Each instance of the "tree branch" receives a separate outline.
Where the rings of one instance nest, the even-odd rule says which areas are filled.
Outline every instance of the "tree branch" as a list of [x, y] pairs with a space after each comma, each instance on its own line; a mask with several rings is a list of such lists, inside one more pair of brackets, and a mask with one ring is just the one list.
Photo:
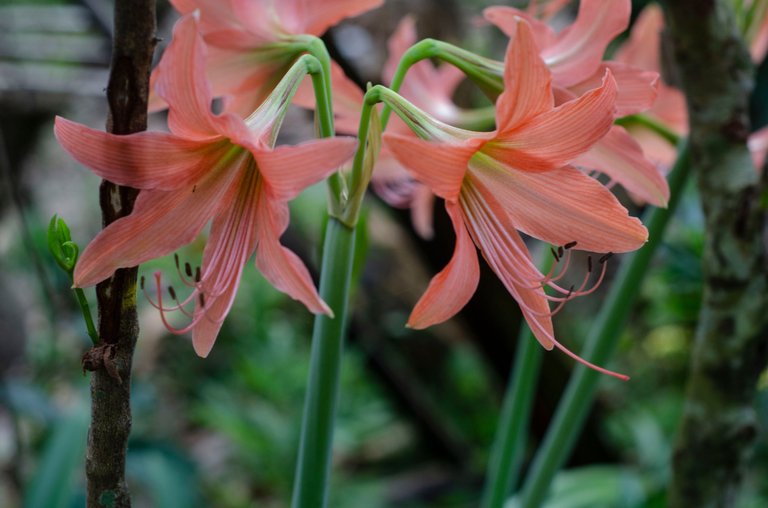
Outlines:
[[[86, 461], [87, 491], [87, 507], [92, 508], [107, 506], [117, 508], [131, 507], [130, 498], [125, 480], [125, 460], [131, 424], [130, 397], [130, 382], [132, 358], [138, 334], [138, 325], [136, 309], [136, 268], [119, 269], [112, 277], [97, 285], [100, 344], [86, 354], [83, 365], [94, 371], [91, 380], [92, 407]], [[148, 83], [155, 43], [155, 0], [117, 0], [115, 4], [113, 49], [107, 96], [109, 107], [107, 130], [115, 134], [128, 134], [146, 130], [147, 120]], [[103, 181], [99, 193], [104, 227], [131, 213], [138, 191]]]
[[704, 295], [686, 392], [686, 401], [673, 458], [673, 479], [670, 487], [668, 507], [688, 507], [733, 506], [757, 431], [756, 418], [753, 405], [757, 379], [768, 358], [768, 274], [765, 269], [767, 258], [763, 244], [766, 216], [760, 205], [760, 197], [765, 188], [754, 169], [745, 143], [749, 132], [748, 101], [752, 88], [753, 67], [737, 29], [730, 3], [725, 0], [666, 0], [665, 5], [670, 40], [680, 80], [688, 101], [691, 157], [704, 209], [707, 235], [703, 257]]

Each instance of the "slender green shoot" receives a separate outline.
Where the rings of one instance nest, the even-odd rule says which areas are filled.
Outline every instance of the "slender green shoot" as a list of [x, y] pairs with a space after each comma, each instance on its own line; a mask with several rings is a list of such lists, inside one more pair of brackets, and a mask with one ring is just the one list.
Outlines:
[[[505, 394], [491, 452], [480, 508], [502, 508], [518, 481], [527, 437], [531, 411], [544, 349], [538, 342], [528, 326], [523, 324], [518, 335], [515, 358]], [[546, 273], [551, 266], [552, 260], [547, 249], [542, 254], [543, 262], [539, 263]]]
[[[70, 282], [73, 282], [73, 275], [79, 254], [79, 247], [71, 238], [71, 234], [66, 222], [55, 214], [50, 220], [47, 236], [48, 247], [58, 266], [67, 273]], [[77, 300], [86, 325], [87, 332], [93, 344], [98, 346], [99, 340], [99, 336], [93, 321], [88, 301], [82, 289], [74, 287], [72, 288]]]

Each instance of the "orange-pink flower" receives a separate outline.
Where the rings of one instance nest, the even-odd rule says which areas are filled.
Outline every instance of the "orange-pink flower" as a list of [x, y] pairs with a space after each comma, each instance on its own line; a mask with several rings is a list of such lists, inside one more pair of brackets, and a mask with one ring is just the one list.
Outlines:
[[[400, 88], [399, 93], [419, 108], [443, 122], [454, 125], [462, 123], [469, 113], [455, 105], [452, 98], [457, 87], [464, 78], [464, 74], [454, 66], [444, 65], [437, 67], [429, 61], [422, 61], [411, 66]], [[433, 237], [433, 218], [434, 196], [428, 188], [413, 179], [384, 145], [378, 158], [372, 180], [372, 186], [379, 196], [392, 206], [410, 209], [413, 227], [420, 236], [427, 239]], [[388, 42], [389, 53], [384, 68], [383, 77], [386, 83], [391, 83], [398, 64], [408, 48], [417, 42], [417, 37], [414, 17], [408, 16], [401, 20]], [[387, 126], [387, 132], [413, 136], [412, 132], [398, 117], [391, 117]]]
[[[637, 68], [618, 61], [603, 61], [603, 56], [609, 43], [628, 27], [631, 10], [631, 0], [581, 0], [577, 18], [573, 24], [557, 34], [546, 24], [519, 10], [509, 7], [492, 7], [485, 10], [485, 17], [512, 38], [514, 36], [515, 18], [521, 17], [530, 23], [542, 58], [552, 72], [556, 99], [558, 104], [568, 101], [597, 86], [606, 70], [610, 69], [617, 83], [618, 92], [616, 106], [616, 117], [638, 113], [648, 109], [655, 101], [658, 82], [658, 73]], [[670, 194], [666, 180], [654, 164], [645, 158], [640, 147], [622, 127], [614, 126], [609, 134], [573, 164], [600, 171], [642, 199], [660, 206], [665, 206]]]
[[[661, 34], [664, 24], [662, 9], [656, 5], [648, 5], [640, 14], [633, 27], [628, 41], [617, 50], [616, 59], [627, 64], [648, 70], [661, 72]], [[657, 101], [646, 114], [681, 136], [688, 135], [688, 115], [685, 97], [681, 91], [660, 81]], [[666, 171], [673, 164], [677, 155], [676, 148], [653, 132], [640, 126], [631, 127], [631, 134], [641, 145], [646, 155]], [[768, 128], [764, 128], [750, 135], [748, 144], [756, 169], [762, 169], [768, 147]], [[751, 53], [754, 60], [758, 62], [764, 57], [768, 41], [768, 16], [761, 21], [755, 24], [755, 32], [751, 41]]]
[[[466, 131], [443, 124], [423, 114], [415, 115], [410, 104], [411, 119], [422, 116], [426, 119], [421, 126], [432, 138], [426, 140], [395, 134], [385, 134], [386, 143], [401, 163], [418, 179], [444, 200], [457, 237], [455, 250], [451, 261], [432, 281], [410, 316], [409, 327], [422, 328], [447, 320], [463, 307], [475, 291], [480, 275], [475, 245], [510, 293], [517, 301], [534, 334], [545, 348], [557, 347], [577, 358], [554, 338], [549, 301], [561, 303], [577, 295], [590, 292], [583, 287], [567, 290], [559, 286], [555, 277], [540, 274], [517, 230], [553, 244], [597, 252], [623, 252], [639, 248], [647, 239], [647, 231], [637, 219], [629, 217], [625, 208], [597, 181], [568, 164], [592, 147], [610, 131], [612, 125], [617, 94], [616, 85], [609, 69], [600, 86], [571, 101], [555, 106], [551, 73], [541, 58], [529, 25], [517, 19], [514, 36], [507, 50], [504, 72], [504, 91], [497, 101], [497, 130], [489, 133]], [[552, 296], [545, 293], [545, 286], [554, 289], [560, 295]]]
[[[305, 35], [320, 36], [329, 28], [344, 18], [360, 14], [383, 4], [382, 0], [170, 0], [174, 7], [183, 15], [198, 12], [200, 20], [199, 28], [209, 48], [206, 64], [215, 97], [223, 96], [227, 98], [225, 109], [246, 114], [252, 111], [267, 95], [294, 60], [306, 50], [307, 40]], [[161, 109], [164, 105], [158, 96], [152, 96], [151, 109]], [[153, 76], [153, 83], [158, 79], [155, 72]]]
[[[173, 305], [164, 306], [158, 273], [158, 306], [166, 326], [176, 334], [192, 330], [196, 353], [206, 357], [232, 304], [245, 263], [255, 251], [257, 267], [273, 285], [317, 313], [332, 313], [317, 293], [306, 268], [297, 256], [278, 242], [290, 219], [287, 202], [308, 186], [326, 177], [352, 155], [357, 142], [350, 138], [335, 138], [273, 148], [287, 100], [304, 73], [294, 69], [257, 111], [244, 120], [230, 112], [214, 116], [210, 109], [212, 94], [204, 73], [205, 43], [198, 33], [196, 18], [188, 14], [176, 24], [173, 40], [159, 66], [158, 92], [169, 106], [169, 133], [149, 132], [120, 136], [97, 131], [62, 118], [56, 118], [55, 133], [60, 143], [72, 156], [100, 176], [115, 183], [141, 189], [132, 214], [109, 225], [86, 247], [73, 274], [75, 286], [90, 286], [110, 276], [117, 268], [133, 266], [169, 253], [192, 241], [209, 221], [213, 221], [202, 261], [202, 269], [195, 276], [187, 267], [187, 277], [179, 273], [192, 292], [182, 303], [172, 293]], [[165, 313], [175, 309], [191, 318], [191, 324], [177, 330], [167, 322]]]

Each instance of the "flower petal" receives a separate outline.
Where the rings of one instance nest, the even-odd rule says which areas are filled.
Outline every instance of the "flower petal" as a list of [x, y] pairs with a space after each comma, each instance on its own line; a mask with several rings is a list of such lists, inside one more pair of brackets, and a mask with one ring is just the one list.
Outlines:
[[267, 185], [268, 192], [275, 198], [279, 200], [288, 200], [292, 199], [309, 186], [323, 179], [336, 170], [344, 163], [351, 159], [357, 145], [357, 139], [349, 137], [338, 137], [311, 141], [294, 146], [281, 146], [271, 150], [265, 150], [256, 154], [258, 165]]
[[628, 216], [628, 212], [602, 184], [571, 166], [543, 173], [520, 171], [492, 164], [473, 165], [467, 177], [485, 195], [492, 193], [509, 215], [517, 228], [532, 236], [556, 245], [563, 245], [576, 240], [578, 249], [599, 252], [623, 252], [638, 249], [647, 239], [647, 231], [638, 219]]
[[529, 25], [519, 18], [514, 38], [510, 42], [507, 49], [504, 71], [504, 79], [505, 87], [496, 104], [497, 110], [497, 130], [501, 133], [515, 128], [532, 117], [541, 113], [552, 109], [554, 102], [551, 86], [552, 77], [550, 72], [541, 59]]
[[281, 11], [281, 19], [292, 33], [300, 34], [304, 33], [319, 36], [323, 34], [327, 29], [336, 24], [344, 18], [353, 17], [378, 7], [382, 5], [384, 0], [325, 0], [321, 2], [314, 0], [294, 0], [290, 1], [283, 0], [276, 2]]
[[259, 220], [256, 257], [256, 265], [265, 278], [276, 288], [292, 298], [302, 302], [312, 313], [333, 316], [333, 312], [318, 294], [307, 268], [297, 255], [280, 244], [279, 239], [287, 227], [289, 220], [289, 213], [287, 204], [283, 202], [278, 202], [268, 199], [261, 199], [259, 205]]
[[613, 0], [610, 6], [606, 6], [605, 0], [582, 0], [576, 21], [558, 37], [557, 43], [545, 49], [542, 53], [544, 60], [551, 69], [556, 83], [560, 86], [571, 86], [587, 78], [596, 71], [610, 42], [628, 27], [631, 10], [631, 0]]
[[461, 196], [461, 205], [464, 211], [468, 230], [491, 268], [520, 306], [522, 312], [539, 342], [547, 349], [551, 350], [555, 342], [549, 306], [543, 288], [539, 286], [543, 276], [534, 265], [527, 249], [506, 212], [496, 201], [492, 195], [472, 178], [468, 179]]
[[[198, 318], [199, 320], [195, 325], [192, 332], [192, 341], [195, 353], [199, 356], [203, 358], [207, 357], [212, 349], [226, 316], [231, 308], [240, 283], [235, 283], [226, 288], [224, 293], [220, 295], [211, 303], [206, 303], [206, 307], [203, 315]], [[238, 281], [241, 275], [238, 271], [237, 275]], [[199, 310], [196, 312], [203, 312]]]
[[410, 204], [411, 219], [415, 232], [422, 238], [428, 240], [434, 237], [434, 233], [433, 223], [434, 221], [434, 207], [435, 199], [434, 195], [426, 186], [417, 183], [414, 187]]
[[197, 289], [203, 296], [196, 301], [195, 316], [196, 323], [193, 329], [193, 343], [196, 353], [202, 357], [208, 356], [225, 318], [232, 306], [245, 264], [256, 248], [256, 233], [258, 217], [259, 182], [260, 178], [251, 160], [240, 170], [238, 180], [231, 186], [232, 194], [227, 206], [214, 219], [203, 256], [202, 276]]
[[661, 37], [664, 21], [662, 10], [658, 4], [650, 3], [643, 8], [632, 27], [628, 40], [615, 52], [614, 59], [647, 71], [653, 71], [660, 72]]
[[435, 194], [448, 200], [456, 200], [470, 159], [477, 149], [474, 143], [457, 144], [430, 142], [409, 136], [385, 133], [384, 138], [387, 147], [402, 165], [413, 174], [415, 178], [429, 187]]
[[210, 107], [212, 99], [211, 89], [205, 75], [206, 46], [198, 32], [197, 21], [192, 13], [181, 18], [175, 26], [172, 40], [158, 66], [156, 84], [157, 93], [169, 106], [168, 126], [174, 134], [191, 139], [206, 139], [218, 134]]
[[527, 171], [543, 171], [555, 169], [563, 166], [585, 152], [607, 133], [613, 123], [616, 92], [616, 85], [608, 70], [602, 87], [591, 90], [578, 98], [532, 118], [516, 130], [499, 132], [496, 138], [486, 143], [482, 148], [482, 152], [510, 166]]
[[669, 197], [669, 187], [666, 179], [657, 167], [645, 157], [641, 148], [635, 140], [621, 126], [613, 126], [607, 135], [595, 144], [592, 149], [576, 159], [574, 163], [579, 166], [595, 169], [605, 174], [618, 183], [638, 198], [655, 206], [666, 207]]
[[752, 157], [753, 162], [755, 166], [756, 171], [761, 172], [765, 163], [766, 157], [768, 153], [768, 127], [764, 127], [750, 134], [747, 145]]
[[554, 44], [556, 40], [556, 36], [553, 30], [545, 23], [528, 13], [524, 12], [512, 7], [500, 6], [494, 6], [484, 9], [483, 14], [486, 20], [498, 27], [504, 34], [514, 39], [517, 26], [517, 18], [523, 19], [530, 25], [534, 39], [538, 48], [541, 50], [545, 49]]
[[543, 277], [533, 263], [526, 247], [516, 231], [512, 222], [501, 206], [487, 190], [475, 186], [475, 182], [469, 179], [462, 194], [462, 206], [466, 213], [467, 227], [489, 265], [519, 305], [522, 313], [534, 335], [544, 348], [548, 350], [556, 347], [577, 361], [599, 372], [626, 380], [626, 376], [609, 371], [584, 360], [555, 339], [552, 323], [552, 315], [541, 282]]
[[422, 329], [449, 319], [463, 308], [475, 292], [479, 281], [479, 265], [475, 247], [463, 221], [461, 209], [457, 203], [445, 202], [446, 209], [451, 219], [456, 236], [456, 243], [454, 252], [450, 261], [442, 271], [433, 277], [427, 289], [415, 306], [409, 318], [407, 326], [417, 329]]
[[100, 232], [87, 247], [78, 261], [74, 275], [74, 284], [78, 287], [93, 285], [109, 277], [116, 269], [133, 266], [167, 254], [192, 241], [221, 205], [231, 199], [232, 177], [236, 172], [228, 169], [217, 178], [208, 178], [193, 187], [174, 191], [143, 191], [139, 194], [132, 214], [116, 221]]
[[231, 145], [225, 140], [207, 142], [184, 139], [167, 133], [145, 132], [128, 135], [116, 135], [95, 130], [60, 117], [56, 117], [54, 129], [55, 136], [63, 148], [74, 158], [91, 169], [98, 175], [117, 184], [143, 189], [171, 190], [189, 186], [217, 164]]
[[620, 117], [642, 112], [651, 108], [657, 97], [659, 89], [659, 73], [652, 71], [643, 71], [635, 67], [619, 62], [605, 62], [599, 66], [598, 71], [584, 81], [570, 87], [569, 90], [578, 96], [591, 89], [600, 86], [601, 79], [605, 74], [606, 69], [610, 69], [617, 83], [616, 116]]

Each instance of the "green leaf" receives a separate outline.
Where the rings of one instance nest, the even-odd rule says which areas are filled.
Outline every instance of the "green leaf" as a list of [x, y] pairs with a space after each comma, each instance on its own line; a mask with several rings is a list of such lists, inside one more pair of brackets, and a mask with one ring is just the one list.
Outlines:
[[[565, 471], [557, 475], [553, 483], [548, 499], [543, 503], [542, 508], [629, 508], [639, 506], [647, 500], [647, 494], [646, 483], [639, 473], [627, 468], [607, 466], [589, 466]], [[518, 496], [516, 496], [506, 503], [505, 508], [516, 508], [520, 506]]]
[[53, 428], [53, 432], [46, 443], [36, 471], [25, 489], [23, 508], [63, 508], [69, 506], [75, 489], [73, 481], [75, 472], [79, 472], [83, 469], [83, 465], [88, 425], [88, 412], [83, 408], [77, 408], [59, 419]]

